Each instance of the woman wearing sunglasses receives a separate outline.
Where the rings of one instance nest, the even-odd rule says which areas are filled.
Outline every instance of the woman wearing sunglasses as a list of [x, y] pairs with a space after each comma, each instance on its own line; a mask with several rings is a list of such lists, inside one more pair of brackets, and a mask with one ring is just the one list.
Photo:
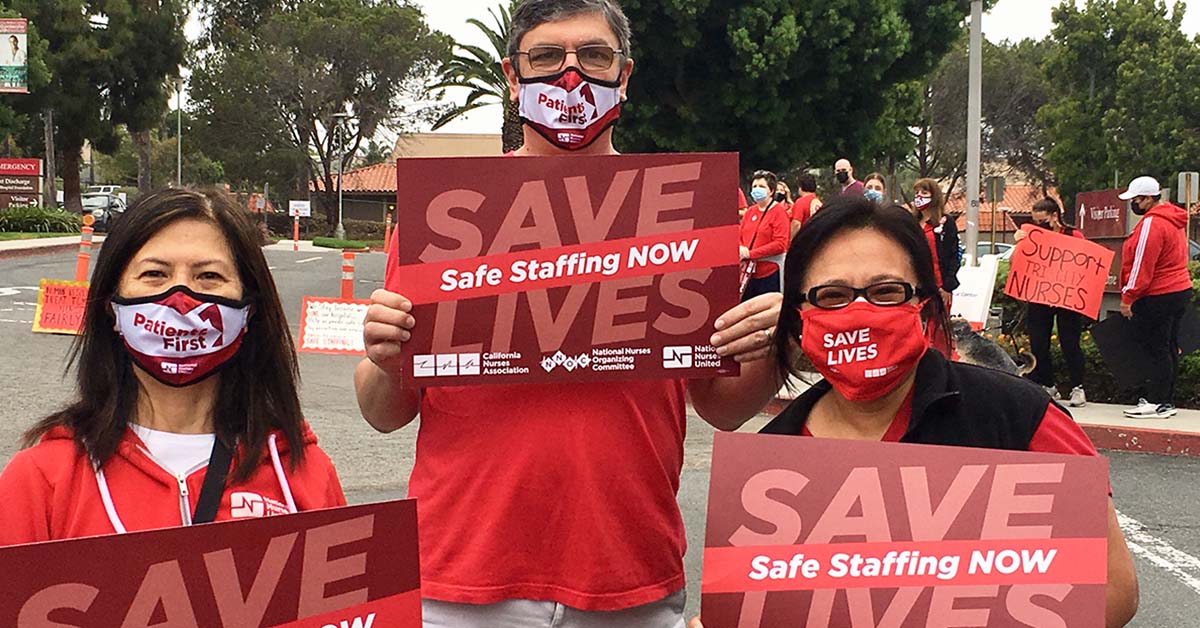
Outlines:
[[[825, 206], [799, 233], [787, 255], [783, 307], [776, 336], [776, 352], [781, 376], [799, 376], [797, 347], [824, 378], [800, 396], [763, 429], [762, 433], [1048, 452], [1095, 456], [1096, 450], [1071, 417], [1037, 385], [1000, 372], [948, 361], [940, 352], [930, 350], [925, 329], [935, 321], [948, 322], [935, 276], [932, 256], [923, 230], [902, 207], [882, 207], [864, 198], [842, 197]], [[1110, 498], [1108, 506], [1108, 570], [1106, 626], [1123, 627], [1137, 611], [1138, 587], [1134, 566]]]

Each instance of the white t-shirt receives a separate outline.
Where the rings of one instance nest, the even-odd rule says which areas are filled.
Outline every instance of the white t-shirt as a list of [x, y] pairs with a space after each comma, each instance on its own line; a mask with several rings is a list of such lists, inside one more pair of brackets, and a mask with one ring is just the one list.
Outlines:
[[215, 439], [215, 434], [182, 434], [153, 430], [137, 424], [129, 423], [130, 427], [145, 444], [153, 458], [176, 476], [184, 476], [209, 461]]

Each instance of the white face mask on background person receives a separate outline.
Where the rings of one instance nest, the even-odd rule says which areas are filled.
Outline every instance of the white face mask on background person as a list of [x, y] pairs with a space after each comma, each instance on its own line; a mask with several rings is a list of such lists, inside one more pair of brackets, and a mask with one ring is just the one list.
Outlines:
[[128, 352], [136, 365], [161, 383], [176, 387], [188, 386], [220, 371], [239, 352], [253, 307], [245, 300], [239, 301], [211, 295], [197, 293], [182, 285], [177, 285], [160, 294], [135, 298], [114, 297], [111, 302], [116, 321], [116, 327]]

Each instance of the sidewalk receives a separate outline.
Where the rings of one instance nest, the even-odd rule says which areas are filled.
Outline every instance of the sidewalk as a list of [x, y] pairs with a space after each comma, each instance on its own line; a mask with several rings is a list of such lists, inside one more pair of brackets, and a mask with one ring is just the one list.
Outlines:
[[[299, 240], [299, 252], [318, 253], [340, 253], [340, 249], [335, 249], [314, 246], [311, 240]], [[293, 252], [293, 241], [289, 239], [287, 240], [282, 240], [274, 244], [268, 245], [263, 247], [263, 251], [282, 251]]]
[[[1179, 410], [1178, 415], [1169, 419], [1129, 419], [1122, 414], [1126, 406], [1107, 404], [1090, 403], [1081, 408], [1067, 408], [1098, 449], [1103, 449], [1173, 455], [1200, 456], [1200, 410]], [[794, 395], [784, 390], [763, 412], [773, 417], [784, 409]], [[743, 429], [755, 431], [765, 425], [766, 420], [757, 418]], [[803, 392], [808, 386], [799, 385], [795, 394]]]
[[[78, 251], [82, 236], [74, 235], [62, 237], [0, 241], [0, 259], [57, 253], [73, 251]], [[105, 240], [102, 234], [95, 234], [92, 241], [94, 249]]]

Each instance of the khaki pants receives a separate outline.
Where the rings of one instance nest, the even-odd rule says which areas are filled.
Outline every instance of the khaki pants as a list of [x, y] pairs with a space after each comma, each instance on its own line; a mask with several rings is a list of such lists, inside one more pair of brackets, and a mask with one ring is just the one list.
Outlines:
[[426, 599], [422, 601], [423, 628], [684, 628], [685, 591], [681, 590], [660, 601], [620, 611], [582, 611], [553, 602], [526, 600], [511, 600], [485, 605], [455, 604]]

